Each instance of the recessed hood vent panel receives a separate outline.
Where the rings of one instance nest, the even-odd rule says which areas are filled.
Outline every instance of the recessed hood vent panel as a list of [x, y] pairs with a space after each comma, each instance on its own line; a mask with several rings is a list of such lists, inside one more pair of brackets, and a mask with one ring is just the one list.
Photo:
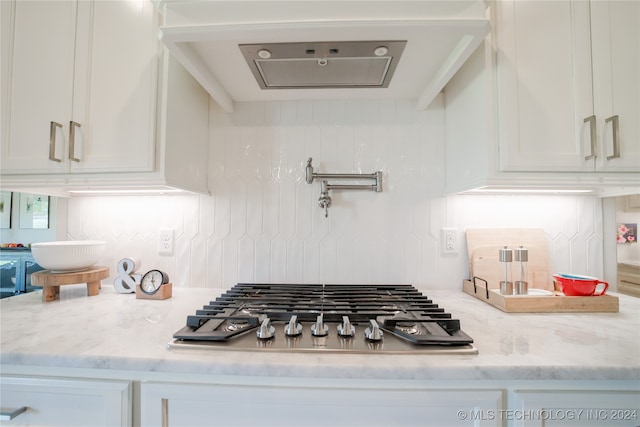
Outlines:
[[[378, 1], [346, 0], [328, 2], [324, 0], [242, 0], [210, 0], [204, 1], [182, 0], [157, 0], [165, 21], [160, 30], [160, 38], [172, 54], [226, 112], [233, 112], [236, 102], [307, 100], [414, 100], [418, 110], [426, 109], [490, 32], [487, 3], [483, 0], [382, 0]], [[305, 45], [304, 52], [286, 53], [289, 48], [296, 49]], [[253, 50], [248, 60], [240, 46]], [[353, 53], [363, 46], [365, 51]]]
[[407, 41], [353, 41], [347, 42], [272, 43], [268, 44], [243, 44], [239, 47], [259, 86], [263, 89], [340, 88], [384, 88], [388, 87], [405, 45]]

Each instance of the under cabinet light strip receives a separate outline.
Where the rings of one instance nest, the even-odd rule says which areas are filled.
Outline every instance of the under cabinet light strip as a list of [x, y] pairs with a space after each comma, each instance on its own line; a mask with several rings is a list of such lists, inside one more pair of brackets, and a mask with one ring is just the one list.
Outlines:
[[124, 190], [112, 189], [106, 190], [71, 190], [67, 192], [75, 195], [116, 195], [139, 194], [168, 194], [183, 193], [183, 190], [171, 189], [142, 189], [136, 190], [130, 189]]
[[481, 194], [498, 193], [521, 194], [529, 194], [533, 193], [542, 194], [581, 194], [594, 193], [594, 190], [588, 189], [518, 189], [513, 188], [511, 189], [487, 188], [481, 188], [477, 189], [469, 190], [464, 193], [469, 194]]

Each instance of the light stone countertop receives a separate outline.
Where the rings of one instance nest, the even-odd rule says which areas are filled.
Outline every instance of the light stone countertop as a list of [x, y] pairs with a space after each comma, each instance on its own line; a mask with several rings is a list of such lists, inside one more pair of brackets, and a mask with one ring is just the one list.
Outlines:
[[99, 296], [87, 297], [84, 285], [69, 285], [61, 288], [61, 300], [45, 303], [41, 302], [41, 291], [0, 300], [0, 362], [2, 366], [30, 366], [56, 368], [104, 369], [203, 375], [233, 375], [323, 378], [465, 380], [625, 380], [640, 381], [640, 299], [621, 295], [619, 313], [507, 314], [460, 291], [431, 290], [423, 293], [460, 320], [462, 329], [473, 338], [479, 355], [405, 355], [306, 353], [276, 353], [237, 351], [167, 349], [172, 334], [185, 324], [186, 318], [225, 290], [219, 289], [198, 289], [174, 288], [172, 298], [163, 301], [137, 300], [134, 294], [117, 294], [110, 285], [103, 285]]

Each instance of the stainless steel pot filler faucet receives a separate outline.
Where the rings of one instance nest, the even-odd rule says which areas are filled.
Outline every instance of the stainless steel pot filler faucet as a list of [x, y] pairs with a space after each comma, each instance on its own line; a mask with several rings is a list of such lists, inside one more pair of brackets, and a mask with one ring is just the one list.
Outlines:
[[[306, 171], [306, 182], [311, 185], [315, 179], [321, 179], [321, 194], [317, 204], [325, 211], [325, 217], [328, 217], [328, 208], [332, 205], [332, 200], [329, 194], [329, 190], [364, 190], [382, 192], [382, 172], [378, 171], [370, 174], [355, 174], [333, 173], [319, 173], [315, 172], [312, 163], [312, 158], [310, 157], [307, 162]], [[328, 179], [347, 180], [359, 180], [368, 179], [375, 180], [375, 184], [336, 184], [327, 182]]]

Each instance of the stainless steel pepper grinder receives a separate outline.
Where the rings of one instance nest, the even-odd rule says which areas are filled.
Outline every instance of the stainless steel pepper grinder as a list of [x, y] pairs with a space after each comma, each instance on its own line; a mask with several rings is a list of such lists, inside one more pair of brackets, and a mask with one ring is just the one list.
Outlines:
[[500, 283], [500, 293], [504, 295], [513, 295], [512, 268], [512, 250], [505, 246], [499, 250], [499, 260], [503, 265], [503, 271], [504, 275], [503, 279]]
[[519, 246], [515, 251], [515, 261], [520, 263], [520, 280], [515, 282], [515, 295], [524, 295], [528, 294], [528, 250], [522, 246]]

